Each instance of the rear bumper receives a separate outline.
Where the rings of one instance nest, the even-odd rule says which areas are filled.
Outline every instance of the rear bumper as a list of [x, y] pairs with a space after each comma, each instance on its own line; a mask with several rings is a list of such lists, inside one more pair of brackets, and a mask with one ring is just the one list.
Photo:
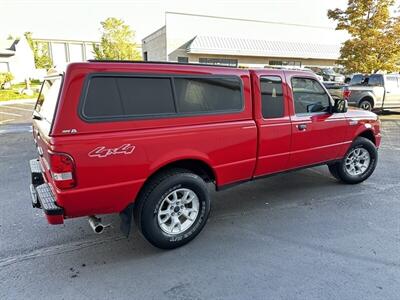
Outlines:
[[31, 159], [30, 164], [31, 178], [32, 182], [30, 186], [31, 198], [33, 208], [38, 208], [42, 209], [46, 217], [49, 224], [63, 224], [64, 220], [64, 209], [56, 204], [55, 196], [49, 184], [45, 182], [41, 167], [38, 159]]

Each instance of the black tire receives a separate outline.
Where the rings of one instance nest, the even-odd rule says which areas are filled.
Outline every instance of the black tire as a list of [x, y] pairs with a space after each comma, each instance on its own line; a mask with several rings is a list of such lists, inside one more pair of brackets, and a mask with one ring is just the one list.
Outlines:
[[[142, 235], [154, 246], [163, 249], [171, 249], [179, 247], [189, 242], [198, 235], [205, 225], [209, 215], [210, 209], [210, 198], [207, 185], [201, 177], [184, 169], [173, 169], [157, 175], [145, 186], [136, 202], [134, 210], [134, 220]], [[158, 219], [158, 212], [163, 201], [170, 193], [180, 189], [188, 189], [194, 192], [198, 199], [199, 205], [198, 212], [193, 224], [189, 228], [183, 232], [178, 234], [168, 234], [160, 227]]]
[[368, 99], [365, 99], [361, 100], [359, 104], [359, 108], [364, 109], [362, 110], [372, 111], [373, 107], [372, 101]]
[[[341, 161], [334, 164], [329, 165], [329, 170], [334, 177], [341, 181], [345, 183], [352, 184], [356, 184], [361, 182], [365, 180], [372, 175], [376, 167], [378, 159], [378, 153], [376, 148], [373, 142], [366, 138], [362, 137], [357, 137], [354, 141], [349, 149], [346, 154]], [[362, 148], [368, 151], [369, 156], [370, 160], [369, 165], [363, 173], [356, 175], [351, 175], [347, 169], [345, 162], [348, 157], [354, 150]]]

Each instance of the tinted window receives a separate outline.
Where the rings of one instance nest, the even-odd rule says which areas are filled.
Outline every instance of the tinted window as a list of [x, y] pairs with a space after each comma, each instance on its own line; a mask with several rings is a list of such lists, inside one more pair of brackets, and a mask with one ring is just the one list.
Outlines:
[[154, 78], [122, 77], [92, 77], [89, 82], [83, 110], [85, 116], [89, 118], [102, 117], [114, 117], [137, 116], [153, 115], [175, 113], [171, 82], [170, 78]]
[[96, 77], [91, 79], [88, 85], [87, 93], [85, 101], [84, 111], [84, 115], [88, 117], [96, 117], [123, 116], [124, 113], [123, 110], [120, 97], [118, 91], [116, 82], [117, 78], [100, 77]]
[[176, 78], [174, 79], [179, 112], [188, 113], [226, 111], [241, 110], [243, 106], [241, 92], [241, 84], [239, 78]]
[[280, 77], [276, 76], [270, 76], [266, 77], [261, 77], [261, 92], [262, 110], [262, 114], [264, 118], [273, 118], [282, 117], [284, 114], [284, 107], [282, 87], [282, 81]]
[[175, 109], [172, 91], [171, 82], [170, 78], [118, 78], [117, 80], [124, 109], [127, 115], [138, 115], [161, 114], [175, 113]]
[[381, 75], [371, 75], [368, 80], [368, 85], [373, 86], [383, 86], [383, 76]]
[[350, 85], [356, 85], [363, 84], [361, 83], [365, 80], [365, 76], [361, 74], [357, 74], [355, 75], [351, 78]]
[[322, 87], [316, 80], [308, 78], [292, 78], [292, 86], [294, 102], [295, 110], [295, 114], [310, 113], [314, 113], [319, 112], [328, 111], [330, 104], [330, 99], [328, 95]]

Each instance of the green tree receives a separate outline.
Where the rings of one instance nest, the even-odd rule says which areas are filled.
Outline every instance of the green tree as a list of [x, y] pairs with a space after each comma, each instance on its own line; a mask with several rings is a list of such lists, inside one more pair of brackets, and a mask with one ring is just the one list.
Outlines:
[[35, 67], [41, 69], [49, 69], [53, 66], [52, 61], [50, 57], [49, 52], [48, 44], [46, 43], [42, 43], [35, 41], [33, 41], [31, 32], [25, 32], [24, 35], [29, 45], [32, 50], [34, 55]]
[[141, 55], [137, 49], [137, 45], [134, 40], [135, 36], [135, 32], [127, 25], [121, 19], [113, 18], [107, 18], [105, 21], [101, 22], [102, 30], [102, 34], [101, 41], [99, 45], [94, 45], [93, 48], [96, 59], [123, 60], [141, 60]]
[[39, 69], [49, 69], [52, 67], [53, 63], [51, 60], [49, 52], [49, 45], [46, 43], [42, 43], [35, 41], [32, 40], [32, 32], [25, 32], [24, 35], [28, 43], [31, 48], [33, 53], [33, 57], [35, 60], [35, 67]]
[[346, 30], [351, 37], [343, 43], [341, 50], [340, 63], [345, 66], [347, 70], [351, 72], [374, 73], [381, 71], [393, 72], [399, 70], [400, 52], [400, 17], [391, 17], [389, 9], [395, 4], [395, 0], [349, 0], [347, 10], [336, 9], [328, 11], [328, 17], [338, 22], [335, 30]]

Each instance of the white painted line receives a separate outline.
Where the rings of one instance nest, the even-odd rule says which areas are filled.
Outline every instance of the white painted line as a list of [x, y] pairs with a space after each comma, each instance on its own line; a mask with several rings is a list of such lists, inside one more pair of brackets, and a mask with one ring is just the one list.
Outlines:
[[20, 107], [10, 106], [4, 106], [4, 108], [14, 109], [19, 110], [31, 112], [33, 111], [33, 109], [19, 108]]
[[0, 114], [12, 115], [13, 116], [22, 117], [22, 115], [13, 113], [4, 112], [0, 111]]
[[18, 105], [27, 106], [28, 107], [32, 107], [33, 108], [34, 107], [34, 103], [18, 103]]
[[[3, 126], [0, 126], [0, 135], [4, 134], [17, 133], [32, 132], [32, 126], [30, 125], [9, 124], [4, 124]], [[9, 119], [2, 122], [8, 121], [12, 121], [14, 119]], [[3, 123], [1, 122], [0, 122], [1, 125]]]
[[[0, 124], [5, 124], [6, 122], [10, 122], [16, 120], [14, 119], [5, 119], [7, 120], [0, 121]], [[2, 133], [2, 130], [0, 130], [0, 133]]]
[[26, 99], [14, 100], [4, 101], [0, 101], [0, 106], [11, 105], [18, 104], [31, 103], [35, 103], [37, 99], [33, 99], [35, 98], [31, 99]]

